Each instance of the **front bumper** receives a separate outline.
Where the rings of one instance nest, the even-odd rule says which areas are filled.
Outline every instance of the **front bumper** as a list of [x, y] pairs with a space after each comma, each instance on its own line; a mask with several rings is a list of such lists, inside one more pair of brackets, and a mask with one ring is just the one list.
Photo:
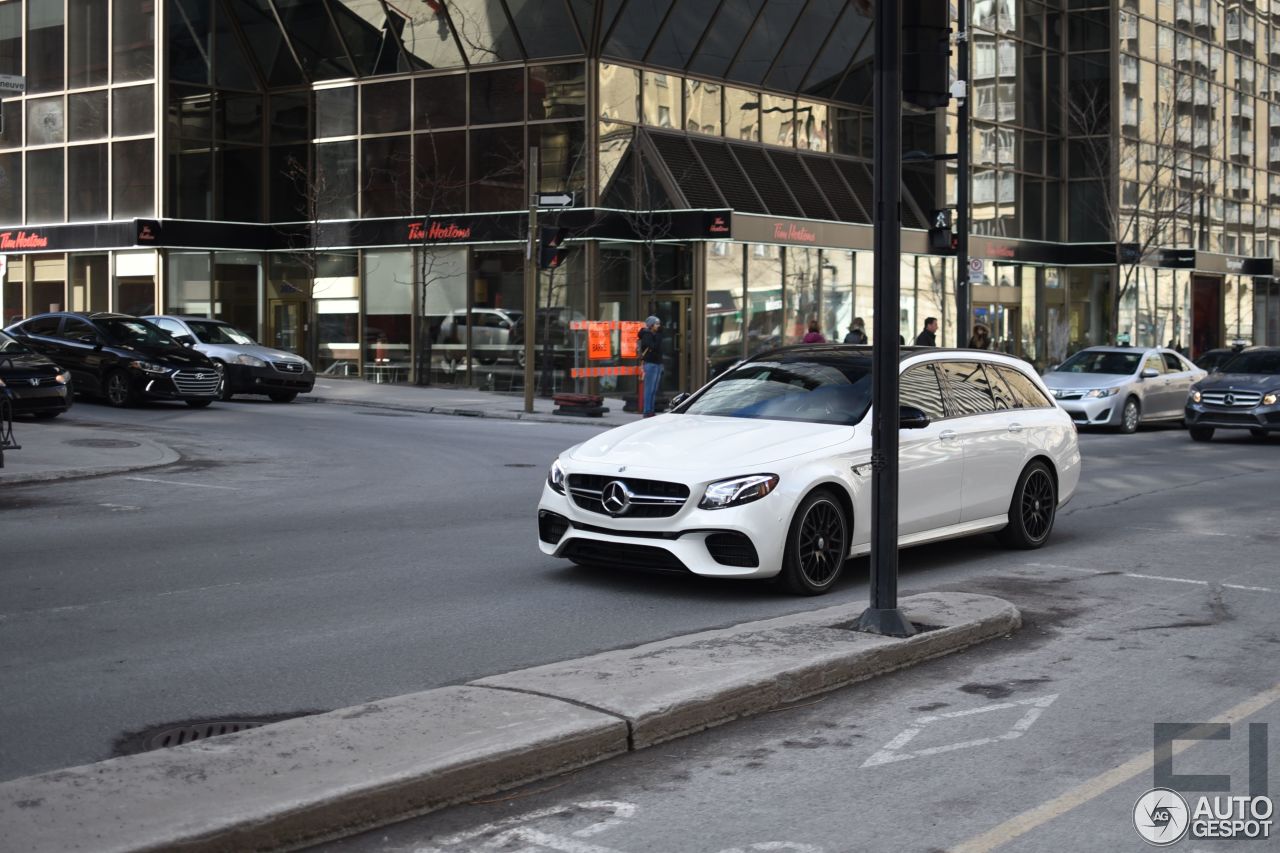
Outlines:
[[1269, 406], [1258, 405], [1250, 408], [1215, 406], [1188, 402], [1185, 409], [1185, 419], [1187, 427], [1208, 427], [1216, 429], [1259, 429], [1269, 431], [1280, 431], [1280, 403]]
[[309, 393], [314, 388], [315, 376], [314, 371], [289, 372], [276, 368], [272, 362], [263, 367], [235, 364], [227, 364], [223, 369], [223, 376], [230, 393], [250, 393], [265, 394], [281, 392], [298, 393]]
[[542, 497], [538, 507], [539, 547], [544, 554], [586, 562], [630, 568], [682, 572], [714, 577], [765, 578], [778, 575], [790, 512], [784, 494], [776, 493], [742, 506], [716, 510], [697, 509], [702, 489], [691, 485], [691, 496], [676, 514], [667, 518], [629, 519], [588, 511], [544, 484]]
[[36, 387], [15, 382], [8, 385], [13, 413], [61, 412], [72, 408], [73, 396], [70, 385], [49, 383]]
[[1081, 425], [1101, 426], [1118, 424], [1122, 408], [1122, 398], [1119, 394], [1104, 398], [1056, 399], [1058, 406], [1070, 415], [1074, 423]]
[[184, 369], [163, 374], [159, 374], [142, 371], [132, 371], [134, 381], [141, 394], [150, 398], [176, 400], [212, 400], [217, 399], [222, 376], [212, 366], [199, 370]]

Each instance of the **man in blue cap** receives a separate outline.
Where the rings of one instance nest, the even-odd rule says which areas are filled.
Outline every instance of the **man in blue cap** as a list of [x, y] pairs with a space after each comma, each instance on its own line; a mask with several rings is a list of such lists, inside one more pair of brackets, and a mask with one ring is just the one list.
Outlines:
[[644, 418], [652, 417], [655, 413], [656, 400], [663, 371], [661, 320], [655, 316], [648, 316], [645, 321], [645, 327], [640, 331], [638, 348], [642, 364], [644, 388], [644, 394], [642, 408]]

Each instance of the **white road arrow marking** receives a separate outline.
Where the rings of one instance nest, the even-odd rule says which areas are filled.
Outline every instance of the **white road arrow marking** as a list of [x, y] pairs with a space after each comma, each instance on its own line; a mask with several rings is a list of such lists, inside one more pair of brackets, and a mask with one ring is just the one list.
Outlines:
[[[871, 767], [908, 760], [914, 758], [970, 748], [1018, 738], [1030, 728], [1048, 706], [1056, 700], [1059, 694], [1053, 694], [1044, 697], [993, 704], [978, 708], [921, 717], [916, 720], [914, 726], [907, 728], [864, 762], [862, 767]], [[1022, 707], [1028, 708], [1025, 714], [1007, 731], [997, 736], [967, 740], [940, 746], [905, 752], [900, 751], [929, 725], [937, 722], [1003, 710], [1016, 709]]]

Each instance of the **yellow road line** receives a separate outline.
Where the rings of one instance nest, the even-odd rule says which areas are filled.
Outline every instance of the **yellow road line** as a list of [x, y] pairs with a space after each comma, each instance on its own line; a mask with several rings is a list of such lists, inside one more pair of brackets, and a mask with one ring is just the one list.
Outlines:
[[[1014, 817], [988, 831], [961, 843], [951, 849], [951, 853], [986, 853], [1002, 846], [1073, 809], [1090, 801], [1154, 767], [1154, 752], [1149, 750], [1117, 767], [1080, 784], [1054, 799]], [[1212, 720], [1211, 724], [1233, 724], [1249, 717], [1280, 699], [1280, 683], [1234, 707]], [[1173, 746], [1173, 754], [1178, 755], [1196, 743], [1191, 740], [1177, 740]]]

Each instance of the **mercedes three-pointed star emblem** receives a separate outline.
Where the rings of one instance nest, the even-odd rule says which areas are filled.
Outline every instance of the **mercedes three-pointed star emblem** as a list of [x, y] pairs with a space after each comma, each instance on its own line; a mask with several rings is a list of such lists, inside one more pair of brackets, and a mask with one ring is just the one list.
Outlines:
[[602, 492], [602, 503], [605, 510], [615, 517], [625, 514], [629, 509], [634, 495], [624, 482], [617, 479], [606, 484]]

